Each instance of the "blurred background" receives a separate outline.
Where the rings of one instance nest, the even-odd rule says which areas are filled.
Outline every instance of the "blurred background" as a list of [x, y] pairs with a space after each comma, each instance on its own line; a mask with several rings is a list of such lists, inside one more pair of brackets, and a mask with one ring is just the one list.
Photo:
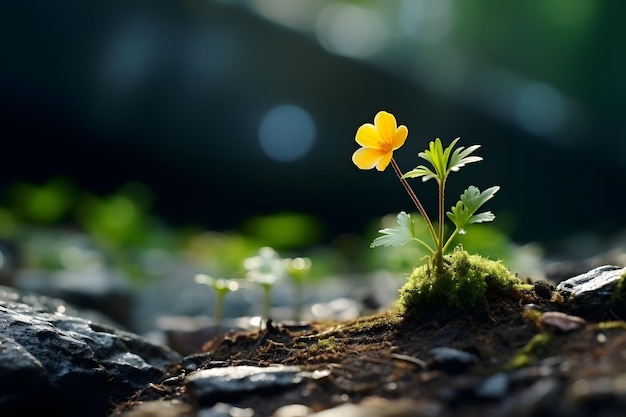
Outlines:
[[[480, 144], [484, 162], [468, 166], [449, 180], [448, 205], [470, 184], [483, 188], [500, 184], [501, 190], [486, 208], [496, 213], [496, 221], [467, 244], [515, 263], [513, 248], [533, 248], [524, 256], [585, 258], [622, 244], [626, 222], [623, 212], [626, 175], [626, 56], [624, 50], [626, 3], [581, 1], [506, 2], [445, 0], [170, 0], [89, 2], [62, 0], [53, 2], [3, 1], [0, 12], [1, 49], [0, 84], [2, 162], [0, 166], [0, 235], [4, 242], [5, 281], [15, 285], [15, 270], [75, 270], [100, 257], [127, 276], [167, 276], [164, 258], [185, 259], [189, 272], [168, 273], [192, 281], [194, 271], [236, 276], [242, 259], [266, 244], [286, 254], [312, 256], [316, 276], [385, 270], [404, 272], [414, 263], [415, 253], [390, 266], [399, 253], [367, 248], [384, 216], [415, 209], [393, 172], [360, 171], [351, 163], [356, 129], [385, 109], [409, 128], [409, 140], [394, 156], [405, 172], [420, 164], [417, 155], [437, 136], [446, 144], [460, 135], [462, 145]], [[430, 213], [436, 209], [435, 185], [416, 181], [413, 186]], [[21, 286], [34, 289], [37, 279], [20, 277]], [[62, 247], [74, 247], [73, 255], [60, 255]]]

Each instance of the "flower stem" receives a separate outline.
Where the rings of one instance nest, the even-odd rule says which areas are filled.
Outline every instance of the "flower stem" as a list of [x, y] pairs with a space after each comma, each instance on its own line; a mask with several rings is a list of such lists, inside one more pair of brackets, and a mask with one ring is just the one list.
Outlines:
[[392, 157], [391, 162], [392, 166], [398, 177], [400, 181], [409, 195], [411, 199], [426, 222], [427, 226], [435, 244], [436, 248], [440, 249], [441, 243], [438, 243], [437, 235], [431, 221], [426, 212], [424, 208], [416, 195], [406, 180], [394, 159]]

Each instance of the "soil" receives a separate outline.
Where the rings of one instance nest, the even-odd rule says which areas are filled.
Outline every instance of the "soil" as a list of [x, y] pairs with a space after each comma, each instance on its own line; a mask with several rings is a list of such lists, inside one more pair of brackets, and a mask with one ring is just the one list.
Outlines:
[[[255, 409], [255, 416], [270, 416], [282, 405], [303, 404], [316, 411], [332, 408], [346, 402], [358, 403], [369, 397], [380, 397], [390, 400], [410, 399], [423, 415], [446, 416], [525, 415], [549, 416], [624, 415], [626, 363], [626, 324], [607, 312], [586, 320], [579, 329], [565, 331], [543, 325], [538, 318], [541, 312], [559, 310], [549, 299], [545, 286], [536, 285], [534, 291], [506, 299], [490, 300], [488, 310], [464, 314], [444, 322], [435, 317], [409, 318], [387, 311], [352, 321], [296, 324], [268, 324], [264, 330], [228, 334], [207, 342], [199, 356], [205, 358], [201, 367], [249, 365], [264, 366], [277, 364], [299, 365], [306, 370], [330, 370], [330, 376], [289, 389], [230, 398], [228, 402], [234, 406]], [[135, 400], [175, 398], [192, 403], [196, 401], [182, 383], [185, 372], [181, 367], [172, 370], [178, 382], [154, 386], [139, 395]], [[509, 381], [505, 392], [478, 396], [476, 388], [489, 377], [499, 373], [509, 375]], [[473, 354], [477, 361], [468, 363], [455, 360], [435, 361], [431, 348], [449, 347]], [[543, 396], [534, 389], [542, 379], [549, 379], [554, 388]], [[597, 388], [601, 381], [606, 387]], [[132, 402], [121, 408], [132, 406]]]

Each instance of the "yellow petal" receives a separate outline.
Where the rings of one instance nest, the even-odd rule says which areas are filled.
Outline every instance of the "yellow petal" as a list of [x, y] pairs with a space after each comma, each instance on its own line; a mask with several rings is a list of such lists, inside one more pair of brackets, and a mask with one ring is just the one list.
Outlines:
[[403, 146], [408, 135], [408, 130], [406, 126], [402, 125], [397, 128], [397, 129], [393, 137], [392, 146], [393, 144], [393, 150], [395, 150]]
[[352, 156], [352, 160], [355, 165], [360, 169], [364, 170], [368, 170], [374, 168], [379, 162], [383, 154], [381, 154], [380, 150], [373, 148], [369, 148], [363, 147], [354, 152]]
[[385, 111], [381, 111], [376, 114], [375, 119], [375, 125], [383, 141], [387, 143], [392, 143], [396, 130], [397, 126], [395, 117], [391, 114]]
[[379, 147], [379, 143], [381, 140], [379, 133], [375, 126], [369, 123], [361, 125], [357, 131], [355, 139], [358, 144], [362, 146], [371, 148], [375, 148]]
[[389, 164], [392, 158], [392, 152], [388, 152], [381, 156], [381, 157], [376, 166], [377, 171], [384, 171]]

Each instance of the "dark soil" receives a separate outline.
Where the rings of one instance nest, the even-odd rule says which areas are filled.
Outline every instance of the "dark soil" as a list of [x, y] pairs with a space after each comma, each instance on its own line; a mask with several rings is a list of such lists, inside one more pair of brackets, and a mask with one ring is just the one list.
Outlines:
[[[330, 370], [330, 376], [285, 391], [267, 392], [230, 399], [231, 405], [255, 409], [255, 416], [270, 416], [279, 407], [294, 403], [307, 405], [317, 412], [347, 402], [358, 403], [366, 397], [376, 396], [388, 399], [410, 399], [428, 415], [447, 416], [524, 415], [551, 416], [624, 415], [626, 388], [626, 325], [608, 312], [599, 319], [590, 320], [580, 329], [565, 333], [539, 325], [537, 312], [556, 310], [556, 306], [533, 292], [508, 299], [492, 300], [488, 310], [460, 316], [443, 323], [435, 317], [409, 319], [391, 312], [381, 313], [353, 321], [293, 325], [269, 323], [265, 330], [230, 334], [210, 341], [204, 347], [202, 368], [243, 365], [267, 366], [275, 364], [298, 365], [307, 370]], [[175, 398], [192, 403], [196, 401], [182, 383], [184, 370], [180, 368], [171, 371], [181, 377], [170, 380], [180, 382], [152, 386], [136, 399]], [[475, 363], [435, 362], [431, 350], [437, 347], [450, 347], [471, 353], [478, 359]], [[475, 389], [488, 377], [502, 372], [509, 376], [508, 389], [500, 395], [489, 396], [479, 395]], [[534, 388], [543, 379], [550, 379], [554, 388], [542, 396]], [[595, 388], [600, 381], [605, 384], [605, 388]]]

